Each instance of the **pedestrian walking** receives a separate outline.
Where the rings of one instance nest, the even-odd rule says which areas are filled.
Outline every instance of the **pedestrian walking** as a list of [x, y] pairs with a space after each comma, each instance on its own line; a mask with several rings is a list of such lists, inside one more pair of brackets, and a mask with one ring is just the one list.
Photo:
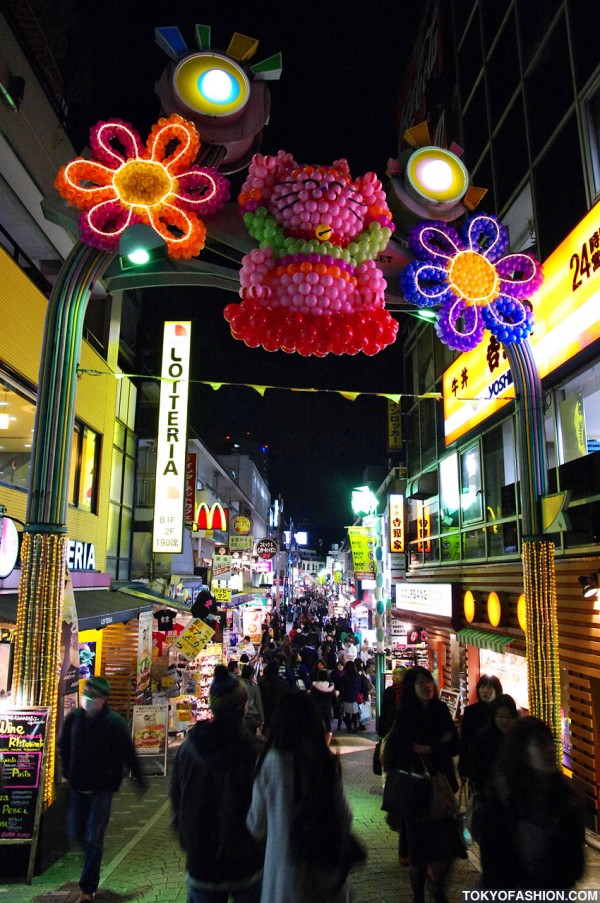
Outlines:
[[480, 844], [483, 889], [571, 889], [583, 874], [585, 833], [583, 802], [575, 792], [571, 781], [563, 775], [557, 762], [556, 747], [552, 732], [541, 720], [529, 716], [520, 719], [504, 739], [492, 780], [489, 784], [483, 801]]
[[85, 903], [94, 899], [99, 882], [105, 835], [109, 820], [113, 795], [120, 787], [126, 766], [142, 792], [147, 788], [129, 730], [123, 718], [109, 707], [110, 682], [102, 676], [92, 676], [85, 683], [80, 707], [75, 708], [67, 715], [57, 743], [63, 776], [70, 788], [67, 818], [67, 832], [70, 840], [82, 843], [84, 848], [84, 862], [79, 881], [80, 893], [76, 903]]
[[462, 718], [461, 729], [461, 750], [458, 767], [459, 773], [463, 780], [471, 780], [473, 776], [471, 762], [472, 744], [477, 733], [488, 725], [490, 714], [490, 705], [503, 691], [499, 678], [494, 675], [485, 674], [480, 676], [476, 686], [477, 701], [465, 708]]
[[324, 727], [308, 694], [304, 693], [290, 693], [281, 700], [274, 715], [269, 736], [255, 782], [247, 824], [251, 834], [258, 840], [266, 841], [265, 864], [261, 903], [346, 903], [349, 895], [346, 880], [350, 865], [342, 853], [348, 846], [352, 817], [343, 789], [339, 758], [331, 752], [326, 743]]
[[209, 703], [214, 720], [198, 722], [188, 733], [175, 758], [170, 787], [170, 795], [173, 812], [173, 826], [186, 856], [186, 876], [189, 903], [227, 903], [230, 895], [235, 903], [259, 903], [263, 860], [262, 844], [254, 840], [246, 828], [246, 817], [251, 801], [253, 777], [262, 740], [250, 736], [243, 723], [248, 697], [244, 683], [228, 672], [225, 666], [217, 664], [209, 693]]
[[264, 711], [262, 699], [260, 691], [255, 679], [255, 669], [253, 665], [248, 664], [243, 666], [242, 671], [242, 679], [248, 695], [248, 702], [246, 711], [244, 717], [244, 722], [247, 728], [254, 737], [258, 733], [256, 732], [264, 726]]
[[[452, 791], [456, 792], [458, 788], [452, 758], [459, 751], [460, 741], [447, 705], [438, 699], [436, 683], [428, 669], [419, 666], [407, 670], [403, 678], [400, 704], [393, 727], [387, 736], [383, 757], [383, 767], [387, 771], [394, 769], [422, 776], [408, 783], [416, 788], [425, 787], [425, 777], [444, 776]], [[433, 903], [444, 903], [446, 885], [453, 860], [466, 854], [460, 838], [453, 812], [442, 818], [434, 818], [427, 801], [423, 800], [419, 805], [415, 805], [396, 822], [395, 829], [399, 830], [399, 857], [401, 861], [407, 856], [414, 903], [424, 903], [426, 881], [429, 881]]]

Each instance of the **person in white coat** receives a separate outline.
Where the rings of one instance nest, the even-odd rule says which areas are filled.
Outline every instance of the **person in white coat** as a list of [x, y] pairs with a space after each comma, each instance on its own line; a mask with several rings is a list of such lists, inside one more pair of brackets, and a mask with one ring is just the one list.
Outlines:
[[353, 861], [349, 852], [352, 816], [344, 793], [339, 759], [327, 746], [323, 724], [309, 695], [301, 692], [290, 692], [281, 699], [274, 714], [270, 732], [255, 780], [251, 807], [247, 819], [248, 831], [258, 841], [267, 841], [261, 903], [347, 903], [349, 890], [346, 878]]

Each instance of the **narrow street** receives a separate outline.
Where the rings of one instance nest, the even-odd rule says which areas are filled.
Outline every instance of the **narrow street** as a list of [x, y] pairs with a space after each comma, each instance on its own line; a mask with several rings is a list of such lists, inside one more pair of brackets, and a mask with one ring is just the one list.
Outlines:
[[[149, 790], [143, 798], [138, 798], [131, 784], [126, 781], [115, 798], [107, 839], [100, 887], [96, 896], [97, 903], [186, 903], [183, 856], [170, 829], [170, 808], [167, 796], [167, 778], [151, 777]], [[399, 866], [397, 859], [397, 835], [388, 829], [381, 811], [381, 779], [373, 774], [371, 766], [375, 734], [349, 735], [341, 731], [334, 734], [342, 758], [345, 786], [354, 815], [354, 828], [368, 848], [368, 863], [352, 874], [353, 903], [412, 903], [407, 869]], [[31, 887], [19, 881], [0, 879], [0, 903], [73, 903], [78, 894], [77, 881], [82, 860], [79, 852], [69, 852], [42, 875], [34, 878]], [[475, 848], [470, 851], [468, 861], [456, 861], [448, 893], [449, 903], [459, 903], [462, 890], [477, 888], [477, 853]], [[600, 888], [600, 852], [588, 847], [586, 851], [588, 868], [579, 888]]]

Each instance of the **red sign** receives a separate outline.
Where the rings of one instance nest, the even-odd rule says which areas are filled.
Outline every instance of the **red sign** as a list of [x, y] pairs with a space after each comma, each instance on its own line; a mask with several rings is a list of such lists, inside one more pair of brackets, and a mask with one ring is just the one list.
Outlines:
[[207, 502], [203, 502], [198, 506], [197, 521], [197, 528], [207, 530], [220, 530], [226, 533], [228, 529], [227, 511], [220, 503], [216, 502], [209, 508]]
[[197, 453], [188, 453], [186, 460], [184, 515], [184, 522], [194, 522], [195, 504], [196, 480]]

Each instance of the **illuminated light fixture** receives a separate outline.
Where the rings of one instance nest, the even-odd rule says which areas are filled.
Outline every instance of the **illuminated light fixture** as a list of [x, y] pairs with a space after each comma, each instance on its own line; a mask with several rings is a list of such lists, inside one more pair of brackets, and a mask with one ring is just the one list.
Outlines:
[[526, 598], [524, 592], [519, 597], [517, 603], [517, 619], [520, 627], [525, 634], [526, 631], [526, 625], [527, 621], [526, 612]]
[[110, 252], [118, 250], [121, 235], [130, 227], [142, 223], [152, 228], [166, 243], [169, 257], [187, 259], [197, 256], [205, 244], [206, 228], [199, 215], [211, 214], [220, 209], [229, 198], [229, 182], [215, 168], [193, 165], [200, 147], [200, 137], [194, 124], [175, 114], [153, 125], [145, 146], [138, 132], [131, 126], [119, 120], [100, 122], [89, 131], [93, 159], [76, 158], [61, 168], [54, 185], [68, 202], [83, 211], [79, 220], [80, 239], [88, 245]]
[[122, 234], [119, 241], [119, 251], [121, 267], [124, 270], [134, 267], [142, 266], [158, 259], [165, 258], [167, 254], [167, 244], [163, 238], [149, 226], [139, 223], [127, 228]]
[[502, 597], [497, 592], [492, 592], [488, 595], [487, 602], [487, 612], [490, 625], [497, 628], [504, 621], [506, 613], [506, 606]]
[[471, 350], [481, 342], [486, 328], [503, 344], [523, 342], [534, 329], [532, 308], [522, 302], [532, 297], [543, 282], [542, 266], [531, 254], [505, 254], [509, 244], [507, 231], [495, 216], [479, 214], [466, 220], [459, 230], [443, 222], [423, 221], [412, 229], [408, 238], [408, 245], [415, 258], [400, 274], [400, 288], [407, 302], [421, 308], [439, 308], [435, 325], [437, 335], [449, 348], [461, 351]]
[[364, 517], [371, 516], [376, 513], [379, 503], [377, 497], [368, 486], [361, 486], [352, 490], [351, 503], [353, 511], [355, 515]]
[[193, 113], [198, 113], [213, 117], [237, 117], [242, 113], [248, 102], [250, 95], [250, 82], [244, 70], [234, 60], [211, 51], [191, 55], [180, 62], [173, 73], [173, 90], [181, 102]]
[[448, 205], [453, 206], [464, 196], [469, 184], [469, 174], [461, 160], [454, 154], [439, 147], [431, 146], [426, 146], [414, 152], [409, 159], [405, 171], [405, 184], [419, 199], [423, 199], [432, 204], [444, 206]]
[[581, 576], [577, 579], [582, 588], [582, 593], [584, 598], [597, 598], [599, 590], [598, 583], [598, 574], [592, 574], [587, 576]]
[[480, 601], [478, 596], [468, 589], [463, 596], [463, 610], [465, 618], [468, 623], [473, 623], [473, 621], [479, 618], [479, 609]]

